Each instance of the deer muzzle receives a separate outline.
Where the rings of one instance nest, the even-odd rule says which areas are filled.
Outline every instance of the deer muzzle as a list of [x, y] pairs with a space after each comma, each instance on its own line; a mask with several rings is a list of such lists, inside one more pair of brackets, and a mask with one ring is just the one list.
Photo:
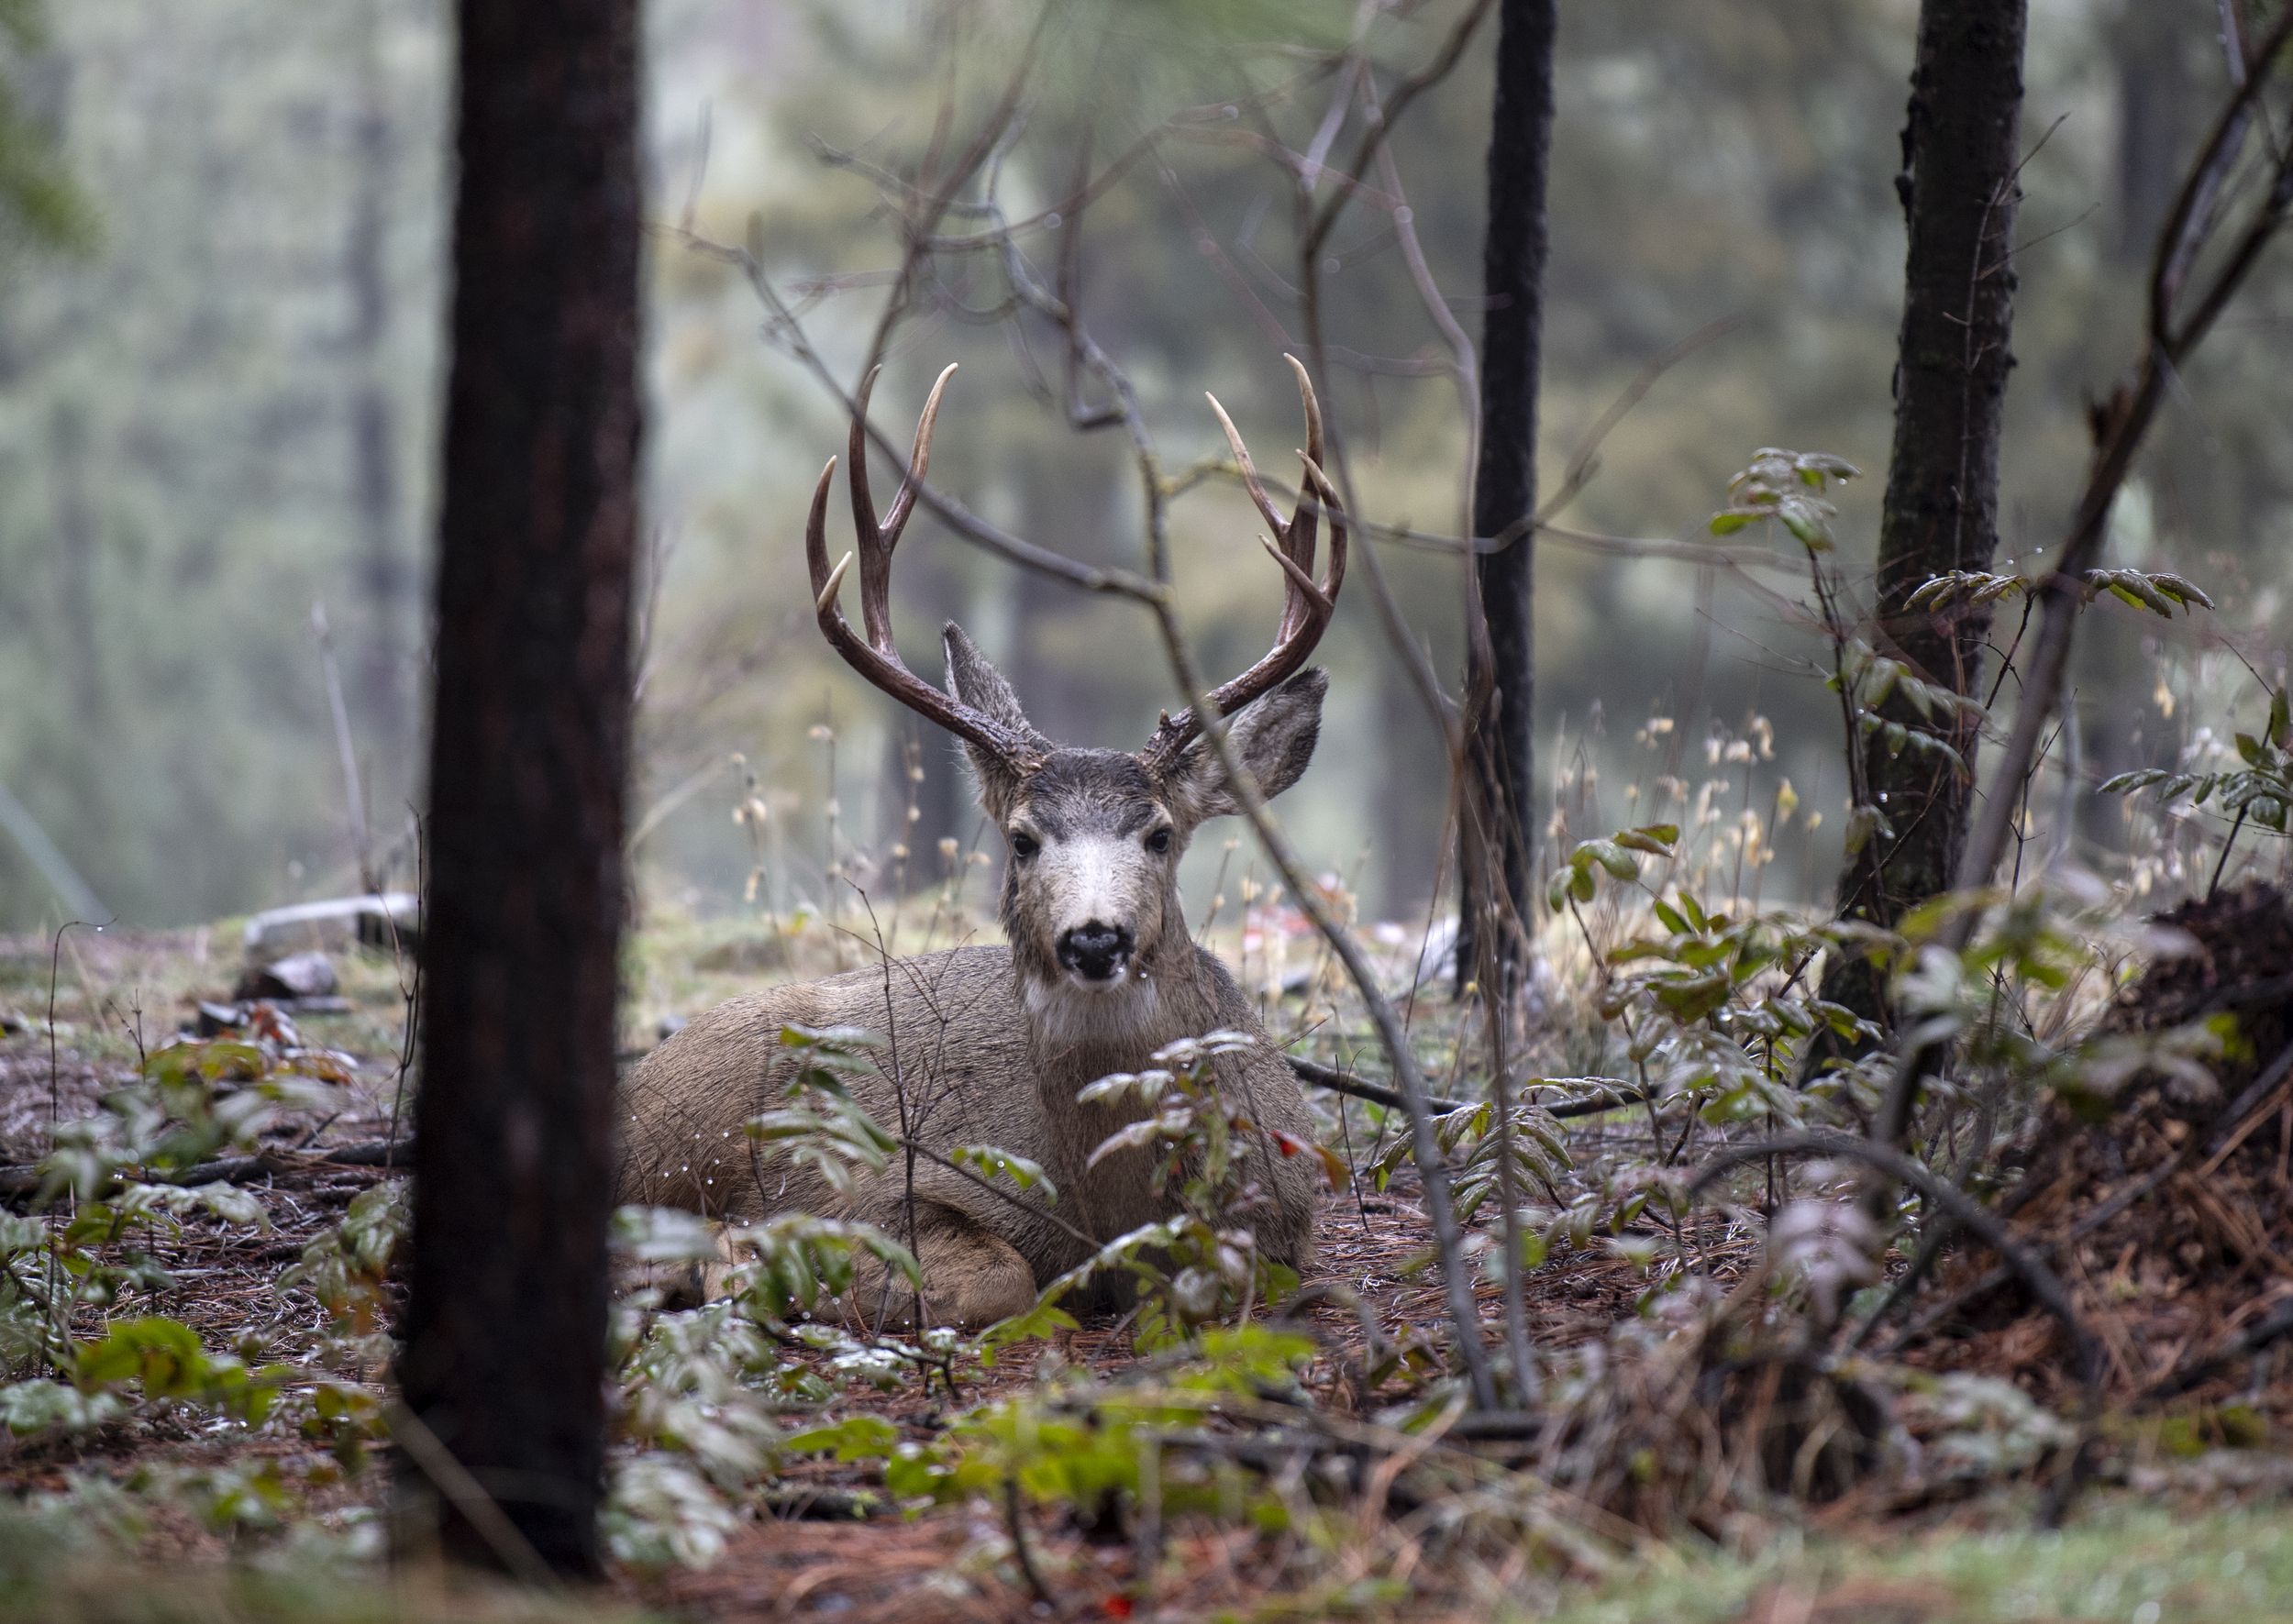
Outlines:
[[1093, 920], [1062, 933], [1055, 947], [1060, 967], [1086, 982], [1103, 983], [1113, 981], [1123, 975], [1135, 945], [1132, 931]]

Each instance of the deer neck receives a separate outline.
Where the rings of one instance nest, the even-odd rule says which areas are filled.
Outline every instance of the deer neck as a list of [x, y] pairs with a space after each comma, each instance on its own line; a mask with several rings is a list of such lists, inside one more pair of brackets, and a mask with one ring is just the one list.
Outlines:
[[[1076, 1090], [1111, 1072], [1144, 1070], [1158, 1049], [1181, 1037], [1199, 1034], [1215, 1024], [1215, 998], [1191, 939], [1182, 929], [1163, 933], [1152, 950], [1135, 961], [1120, 982], [1102, 989], [1080, 987], [1037, 954], [1015, 950], [1013, 967], [1028, 1027], [1028, 1040], [1047, 1106], [1055, 1110], [1072, 1104]], [[1167, 899], [1166, 919], [1183, 920], [1176, 896]]]
[[1103, 1241], [1161, 1215], [1169, 1204], [1152, 1186], [1153, 1159], [1142, 1150], [1124, 1151], [1093, 1168], [1090, 1157], [1109, 1136], [1147, 1114], [1152, 1107], [1134, 1098], [1086, 1104], [1077, 1099], [1079, 1091], [1104, 1076], [1147, 1069], [1157, 1051], [1180, 1038], [1217, 1027], [1215, 990], [1191, 940], [1181, 933], [1174, 944], [1135, 965], [1121, 985], [1101, 991], [1086, 990], [1059, 977], [1017, 972], [1047, 1143], [1043, 1147], [1078, 1223]]

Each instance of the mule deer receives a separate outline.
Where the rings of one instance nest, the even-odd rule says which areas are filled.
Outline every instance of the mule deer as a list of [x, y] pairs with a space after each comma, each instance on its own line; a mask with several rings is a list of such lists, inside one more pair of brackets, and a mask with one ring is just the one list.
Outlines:
[[[894, 647], [889, 605], [890, 562], [925, 471], [947, 368], [934, 385], [918, 423], [908, 476], [880, 519], [869, 491], [863, 383], [849, 436], [850, 482], [864, 636], [837, 606], [851, 554], [830, 569], [824, 532], [835, 460], [823, 472], [812, 500], [805, 542], [819, 627], [842, 657], [870, 682], [962, 741], [982, 804], [1008, 845], [999, 912], [1008, 946], [964, 946], [744, 995], [698, 1016], [645, 1059], [626, 1087], [623, 1196], [748, 1220], [788, 1210], [862, 1218], [914, 1243], [930, 1320], [975, 1328], [1029, 1307], [1041, 1286], [1089, 1255], [1077, 1232], [1102, 1243], [1165, 1214], [1146, 1150], [1121, 1151], [1091, 1166], [1092, 1150], [1145, 1109], [1078, 1103], [1077, 1091], [1106, 1074], [1144, 1069], [1163, 1044], [1227, 1028], [1259, 1041], [1215, 1060], [1220, 1094], [1255, 1126], [1240, 1138], [1259, 1199], [1250, 1219], [1262, 1254], [1295, 1269], [1311, 1261], [1320, 1160], [1280, 1153], [1277, 1133], [1310, 1143], [1313, 1127], [1296, 1080], [1224, 966], [1190, 935], [1178, 889], [1179, 861], [1200, 823], [1239, 808], [1235, 791], [1191, 708], [1163, 720], [1138, 753], [1059, 746], [1032, 726], [1011, 686], [952, 622], [945, 627], [946, 692], [914, 676]], [[1285, 607], [1273, 647], [1257, 663], [1205, 697], [1225, 717], [1233, 754], [1268, 797], [1298, 780], [1315, 746], [1327, 677], [1304, 665], [1330, 620], [1346, 561], [1345, 519], [1323, 470], [1320, 412], [1305, 370], [1292, 359], [1308, 427], [1302, 500], [1285, 517], [1262, 487], [1237, 431], [1213, 397], [1251, 498], [1279, 537], [1265, 543], [1285, 578]], [[840, 1201], [816, 1172], [756, 1163], [743, 1124], [781, 1100], [798, 1060], [780, 1041], [786, 1027], [863, 1027], [881, 1039], [874, 1071], [851, 1090], [880, 1123], [942, 1154], [961, 1143], [993, 1144], [1039, 1162], [1058, 1188], [1055, 1209], [1004, 1198], [930, 1160], [914, 1163], [913, 1224], [903, 1167]], [[1318, 511], [1331, 519], [1328, 572], [1313, 579]]]

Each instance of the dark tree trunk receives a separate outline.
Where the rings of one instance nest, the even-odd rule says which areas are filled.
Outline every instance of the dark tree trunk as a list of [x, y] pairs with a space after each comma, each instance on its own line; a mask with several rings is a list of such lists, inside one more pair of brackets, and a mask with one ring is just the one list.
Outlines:
[[[459, 184], [438, 601], [437, 683], [429, 791], [429, 912], [423, 945], [427, 1000], [417, 1132], [411, 1295], [400, 1374], [405, 1402], [550, 1568], [593, 1571], [602, 1477], [608, 1210], [614, 1177], [612, 1119], [638, 442], [638, 39], [636, 0], [461, 0]], [[515, 1563], [450, 1490], [440, 1495], [410, 1449], [402, 1486], [436, 1509], [447, 1551], [493, 1566]]]
[[1475, 559], [1476, 595], [1487, 639], [1468, 626], [1467, 761], [1463, 791], [1457, 979], [1460, 987], [1478, 977], [1485, 958], [1510, 989], [1525, 956], [1534, 845], [1533, 777], [1533, 536], [1525, 529], [1535, 509], [1538, 403], [1556, 14], [1555, 0], [1503, 0], [1500, 13], [1491, 138], [1487, 165], [1489, 207], [1484, 252], [1485, 312], [1480, 360], [1480, 429], [1471, 520], [1476, 536], [1509, 536], [1509, 545]]
[[[1899, 183], [1909, 226], [1905, 311], [1899, 341], [1896, 425], [1878, 546], [1874, 642], [1927, 680], [1977, 697], [1988, 610], [1960, 605], [1933, 613], [1910, 610], [1906, 599], [1930, 578], [1951, 569], [1988, 570], [1995, 554], [2000, 434], [2009, 370], [2024, 42], [2025, 0], [1923, 0]], [[1931, 754], [1909, 749], [1891, 758], [1872, 735], [1851, 741], [1864, 793], [1895, 832], [1873, 837], [1844, 865], [1838, 900], [1842, 915], [1891, 926], [1909, 909], [1949, 888], [1966, 835], [1969, 779]], [[1884, 1018], [1884, 983], [1867, 961], [1844, 958], [1826, 970], [1823, 993], [1871, 1018]], [[1889, 719], [1940, 734], [1973, 769], [1977, 731], [1968, 720], [1929, 724], [1898, 700], [1881, 708]]]

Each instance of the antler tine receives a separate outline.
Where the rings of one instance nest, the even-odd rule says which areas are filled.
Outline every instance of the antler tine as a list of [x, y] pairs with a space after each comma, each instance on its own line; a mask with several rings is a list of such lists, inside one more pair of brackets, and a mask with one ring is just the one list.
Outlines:
[[818, 481], [810, 506], [805, 533], [807, 563], [815, 602], [824, 613], [833, 603], [836, 585], [840, 584], [842, 563], [832, 575], [827, 559], [825, 535], [825, 511], [837, 458], [829, 458]]
[[885, 522], [879, 525], [868, 490], [865, 456], [866, 406], [876, 373], [864, 380], [856, 398], [849, 480], [857, 536], [866, 637], [856, 632], [839, 606], [840, 589], [856, 554], [848, 553], [831, 569], [827, 559], [825, 520], [836, 459], [830, 458], [815, 487], [806, 523], [805, 546], [818, 624], [827, 641], [854, 670], [904, 705], [1022, 772], [1036, 764], [1040, 753], [1037, 744], [914, 675], [901, 658], [892, 634], [889, 608], [889, 560], [928, 463], [929, 442], [942, 392], [954, 367], [950, 365], [936, 382], [919, 424], [911, 470]]
[[[1346, 569], [1347, 535], [1340, 498], [1322, 469], [1323, 426], [1319, 406], [1305, 369], [1292, 357], [1286, 356], [1298, 380], [1308, 430], [1306, 448], [1299, 453], [1305, 472], [1296, 509], [1286, 519], [1265, 491], [1239, 433], [1214, 396], [1209, 397], [1240, 468], [1246, 489], [1279, 539], [1260, 538], [1285, 578], [1284, 607], [1273, 647], [1250, 668], [1205, 695], [1206, 703], [1224, 716], [1257, 700], [1303, 668], [1331, 620]], [[1144, 754], [1152, 768], [1166, 768], [1201, 731], [1202, 724], [1191, 706], [1175, 717], [1165, 716]], [[1328, 570], [1318, 585], [1313, 576], [1319, 514], [1326, 511], [1331, 522], [1331, 553]]]
[[1260, 481], [1247, 447], [1233, 421], [1214, 394], [1205, 391], [1205, 397], [1220, 424], [1237, 464], [1246, 491], [1268, 525], [1278, 531], [1284, 529], [1286, 521]]
[[[1298, 383], [1307, 430], [1307, 446], [1297, 453], [1304, 469], [1298, 503], [1281, 536], [1283, 554], [1309, 575], [1313, 569], [1318, 510], [1325, 508], [1331, 513], [1333, 581], [1323, 589], [1324, 596], [1335, 597], [1335, 584], [1343, 579], [1346, 540], [1341, 512], [1331, 493], [1332, 486], [1320, 469], [1324, 458], [1324, 433], [1321, 411], [1306, 369], [1293, 355], [1284, 354]], [[1286, 602], [1286, 625], [1297, 613], [1300, 604], [1295, 598]]]
[[[1307, 451], [1301, 453], [1310, 492], [1328, 516], [1330, 527], [1328, 564], [1319, 588], [1321, 595], [1334, 602], [1342, 587], [1347, 564], [1349, 535], [1346, 514], [1337, 491], [1320, 465], [1318, 446], [1311, 446]], [[1311, 549], [1305, 564], [1311, 566]]]
[[941, 371], [930, 392], [918, 423], [909, 466], [892, 504], [880, 521], [873, 503], [868, 470], [868, 407], [881, 368], [871, 368], [857, 391], [848, 443], [850, 494], [859, 561], [863, 618], [870, 643], [888, 649], [892, 644], [888, 603], [890, 563], [928, 466], [930, 446], [942, 393], [957, 365], [952, 363]]
[[959, 364], [951, 362], [937, 375], [918, 420], [908, 469], [892, 503], [881, 522], [887, 555], [896, 546], [928, 471], [931, 443], [944, 390]]

